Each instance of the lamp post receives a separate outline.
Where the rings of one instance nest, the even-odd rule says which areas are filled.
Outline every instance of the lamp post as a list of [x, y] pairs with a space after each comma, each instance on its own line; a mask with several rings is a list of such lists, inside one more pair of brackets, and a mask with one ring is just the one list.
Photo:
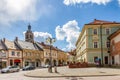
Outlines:
[[49, 64], [50, 66], [48, 68], [48, 72], [52, 73], [52, 56], [51, 52], [52, 44], [57, 40], [54, 38], [48, 37], [46, 40], [47, 44], [48, 42], [50, 46], [50, 51], [49, 60], [50, 60]]
[[103, 23], [101, 23], [100, 28], [100, 32], [101, 44], [101, 64], [103, 67], [103, 48], [102, 43], [103, 45], [102, 38], [102, 27]]

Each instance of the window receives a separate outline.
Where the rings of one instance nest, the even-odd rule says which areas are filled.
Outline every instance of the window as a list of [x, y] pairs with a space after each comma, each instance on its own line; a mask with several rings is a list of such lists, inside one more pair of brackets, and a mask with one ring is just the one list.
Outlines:
[[13, 50], [12, 52], [12, 56], [15, 56], [15, 52]]
[[106, 43], [106, 47], [109, 48], [110, 48], [110, 42], [108, 40]]
[[29, 56], [31, 56], [31, 53], [29, 53]]
[[98, 48], [98, 46], [97, 42], [94, 42], [94, 48]]
[[97, 29], [94, 29], [94, 30], [93, 34], [96, 35], [97, 35]]
[[108, 27], [106, 30], [106, 34], [110, 34], [110, 31]]
[[24, 56], [27, 56], [27, 52], [25, 53], [26, 55]]
[[17, 52], [17, 56], [20, 56], [20, 52]]

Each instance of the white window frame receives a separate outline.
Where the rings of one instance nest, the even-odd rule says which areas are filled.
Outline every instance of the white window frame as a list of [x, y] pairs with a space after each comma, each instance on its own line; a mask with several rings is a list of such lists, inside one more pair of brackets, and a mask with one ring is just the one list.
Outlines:
[[[94, 28], [93, 31], [93, 35], [96, 35], [98, 34], [98, 30], [97, 28]], [[96, 34], [94, 34], [94, 30], [96, 30], [97, 31]]]
[[95, 48], [95, 42], [97, 43], [97, 47], [96, 48], [98, 48], [98, 41], [95, 41], [93, 43], [93, 48]]
[[[111, 29], [109, 28], [105, 28], [105, 34], [108, 35], [111, 33]], [[109, 34], [107, 34], [107, 29], [109, 29]]]
[[[106, 41], [106, 48], [110, 48], [110, 41]], [[109, 47], [107, 47], [107, 42], [109, 42]]]
[[[15, 57], [15, 51], [14, 51], [11, 51], [11, 55]], [[14, 55], [13, 54], [13, 52], [14, 52]]]

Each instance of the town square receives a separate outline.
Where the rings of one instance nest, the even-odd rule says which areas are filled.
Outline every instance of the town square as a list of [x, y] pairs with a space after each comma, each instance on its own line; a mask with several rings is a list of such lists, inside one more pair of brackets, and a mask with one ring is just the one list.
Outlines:
[[102, 80], [120, 80], [120, 13], [119, 15], [120, 9], [120, 0], [1, 0], [0, 3], [0, 80]]

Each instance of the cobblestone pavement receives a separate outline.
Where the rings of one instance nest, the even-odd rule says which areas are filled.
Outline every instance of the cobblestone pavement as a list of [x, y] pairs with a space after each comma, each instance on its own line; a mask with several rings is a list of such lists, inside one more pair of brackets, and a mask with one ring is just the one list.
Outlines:
[[46, 77], [44, 78], [49, 77], [67, 77], [71, 76], [76, 77], [87, 77], [91, 76], [89, 77], [94, 76], [107, 76], [120, 75], [120, 69], [105, 68], [82, 68], [70, 69], [67, 67], [58, 67], [57, 69], [58, 73], [54, 73], [54, 67], [53, 69], [53, 73], [48, 73], [48, 69], [41, 69], [35, 70], [31, 72], [29, 72], [25, 74], [26, 76], [37, 77], [41, 78]]
[[120, 80], [120, 76], [107, 76], [93, 77], [67, 77], [53, 78], [37, 78], [27, 77], [22, 74], [26, 73], [22, 71], [14, 73], [0, 74], [0, 80]]
[[[19, 71], [21, 72], [10, 73], [0, 74], [0, 80], [120, 80], [120, 76], [102, 76], [94, 77], [96, 76], [92, 77], [59, 77], [55, 78], [57, 77], [51, 78], [39, 78], [27, 77], [23, 75], [26, 73], [28, 73], [32, 71]], [[90, 70], [93, 70], [95, 68], [90, 68]], [[38, 70], [40, 70], [40, 69], [35, 69], [37, 70], [34, 70], [31, 72]], [[42, 70], [44, 71], [46, 69], [41, 69]], [[118, 68], [118, 70], [119, 70], [119, 69]]]

